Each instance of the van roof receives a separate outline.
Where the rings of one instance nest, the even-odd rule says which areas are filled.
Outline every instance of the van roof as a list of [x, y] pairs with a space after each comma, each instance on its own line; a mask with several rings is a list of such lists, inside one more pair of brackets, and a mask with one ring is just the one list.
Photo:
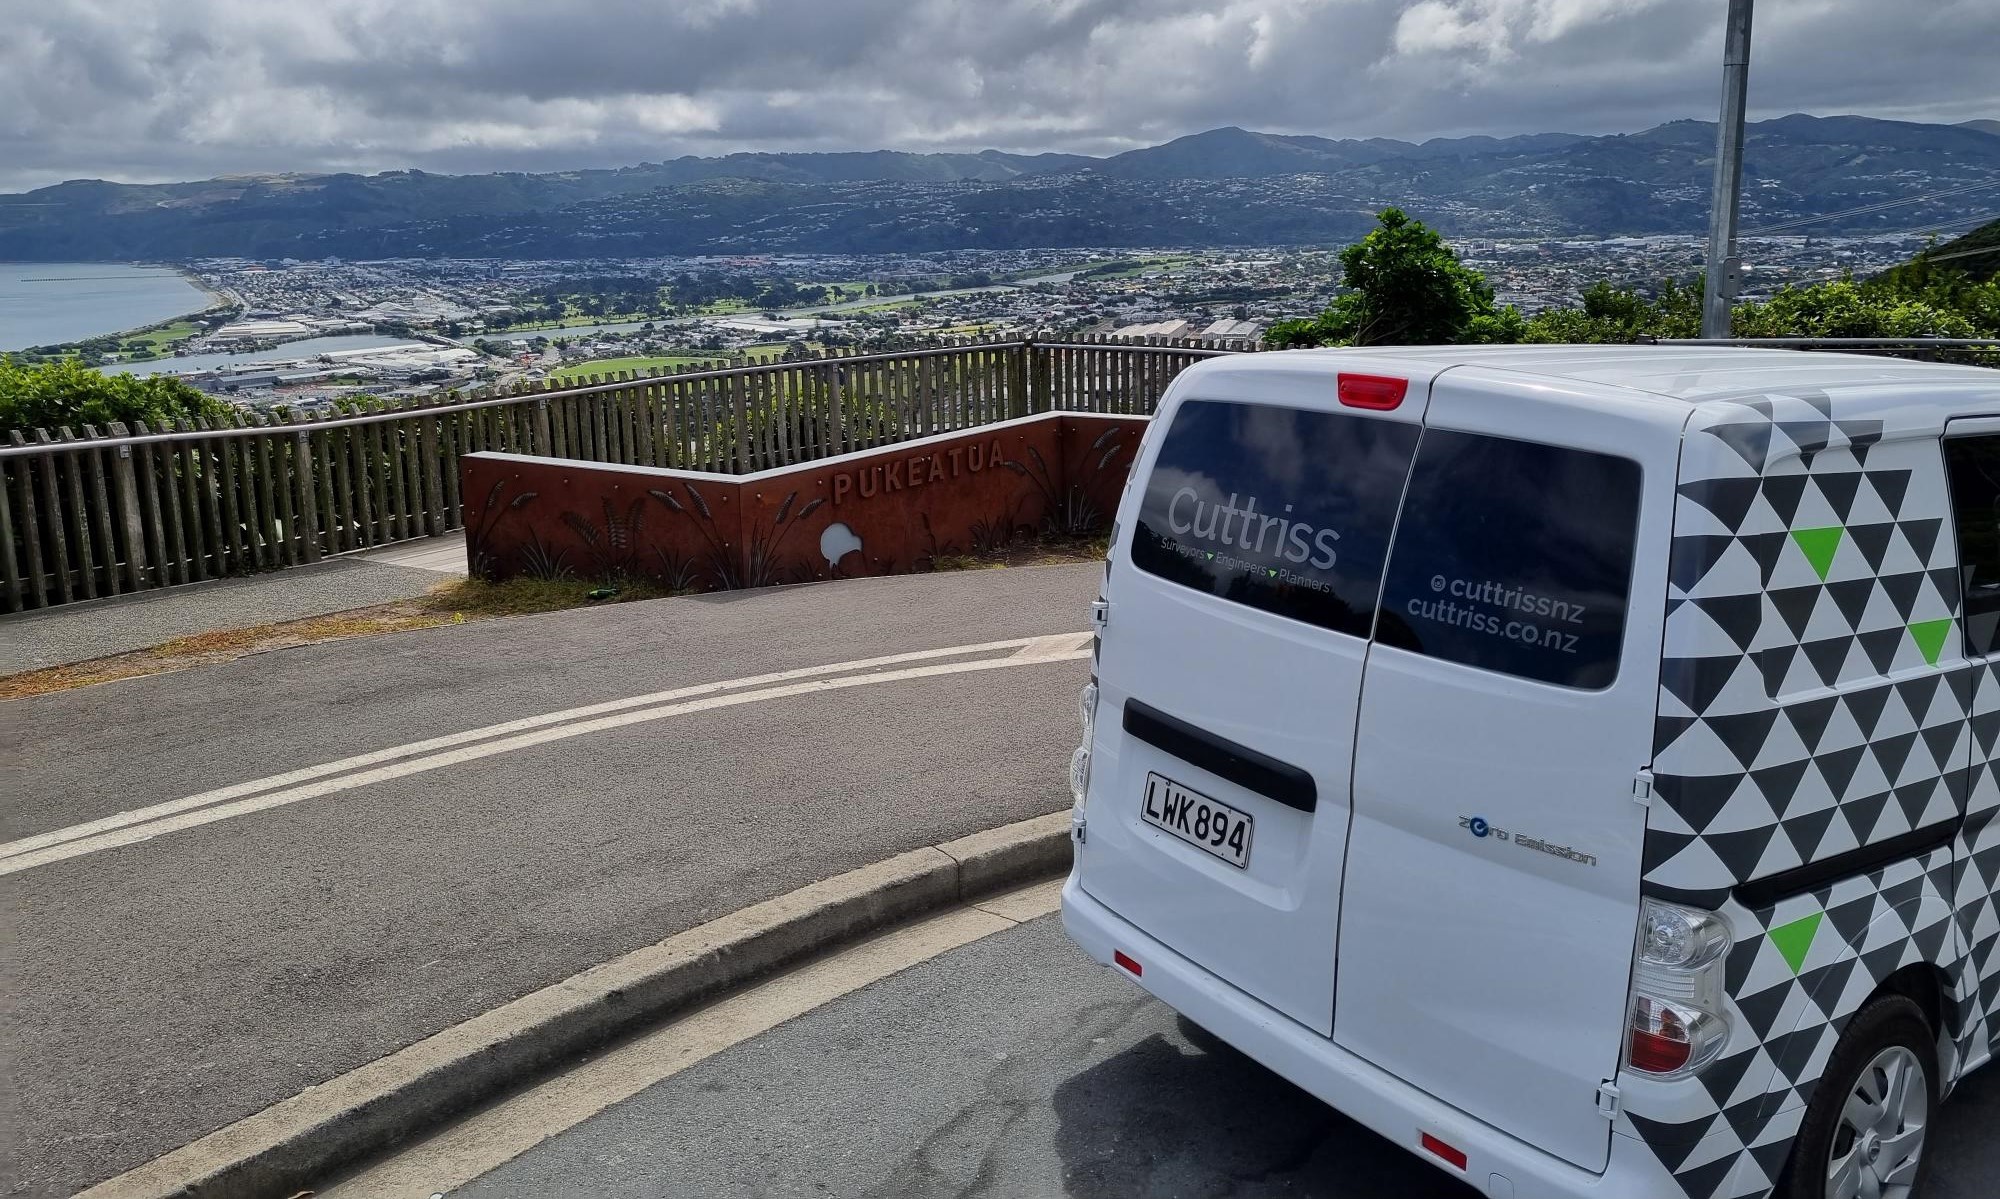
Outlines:
[[[1733, 346], [1499, 345], [1306, 350], [1232, 357], [1226, 361], [1253, 369], [1275, 367], [1281, 359], [1333, 358], [1352, 367], [1358, 357], [1435, 370], [1470, 365], [1550, 379], [1570, 380], [1623, 388], [1667, 400], [1697, 404], [1806, 389], [1828, 391], [1895, 384], [1979, 386], [2000, 394], [2000, 372], [1989, 368], [1933, 363], [1860, 354]], [[1870, 415], [1859, 408], [1842, 415]]]

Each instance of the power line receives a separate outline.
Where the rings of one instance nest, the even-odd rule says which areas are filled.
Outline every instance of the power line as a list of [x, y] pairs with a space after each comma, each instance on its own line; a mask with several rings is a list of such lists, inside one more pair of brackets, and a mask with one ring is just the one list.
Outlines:
[[1738, 236], [1756, 236], [1845, 217], [1869, 213], [1920, 202], [1945, 198], [1987, 188], [2000, 187], [2000, 178], [1939, 191], [1927, 192], [1908, 197], [1765, 226], [1746, 231]]
[[1951, 220], [1925, 227], [1908, 231], [1904, 236], [1918, 236], [1929, 233], [1939, 232], [1949, 229], [1953, 226], [1976, 222], [1982, 222], [1994, 219], [1994, 214], [1981, 214]]
[[[1855, 273], [1853, 267], [1849, 265], [1819, 269], [1794, 275], [1781, 281], [1781, 285], [1796, 285], [1832, 281]], [[1926, 233], [1941, 231], [1957, 224], [1993, 219], [1989, 216], [1974, 216], [1941, 223], [1934, 226], [1907, 231], [1900, 234], [1889, 234], [1877, 236], [1919, 236]], [[2000, 245], [1955, 252], [1947, 255], [1929, 257], [1922, 259], [1928, 264], [1972, 255], [2000, 253]]]
[[1993, 255], [2000, 254], [2000, 245], [1990, 245], [1988, 246], [1958, 251], [1948, 254], [1927, 257], [1925, 261], [1931, 263], [1951, 260], [1976, 255]]

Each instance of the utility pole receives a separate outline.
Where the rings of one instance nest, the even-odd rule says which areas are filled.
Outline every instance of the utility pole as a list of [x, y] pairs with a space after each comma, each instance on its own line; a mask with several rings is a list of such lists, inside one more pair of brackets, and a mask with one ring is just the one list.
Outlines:
[[1727, 338], [1731, 331], [1731, 306], [1740, 282], [1742, 263], [1737, 256], [1736, 228], [1739, 205], [1753, 0], [1729, 0], [1725, 34], [1724, 77], [1716, 157], [1701, 334], [1704, 338]]

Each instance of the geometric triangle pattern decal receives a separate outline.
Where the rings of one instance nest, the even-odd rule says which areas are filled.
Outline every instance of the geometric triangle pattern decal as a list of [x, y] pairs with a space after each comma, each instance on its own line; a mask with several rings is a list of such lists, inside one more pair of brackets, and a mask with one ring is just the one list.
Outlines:
[[[1849, 1017], [1890, 972], [1920, 960], [1943, 970], [1952, 1009], [1952, 1036], [1941, 1048], [1947, 1078], [2000, 1050], [2000, 666], [1966, 659], [1951, 504], [1936, 434], [1885, 429], [1879, 403], [1860, 415], [1822, 391], [1698, 403], [1685, 433], [1675, 512], [1642, 892], [1722, 913], [1733, 931], [1726, 990], [1732, 1030], [1724, 1055], [1695, 1079], [1664, 1084], [1626, 1070], [1617, 1132], [1645, 1143], [1682, 1193], [1696, 1199], [1765, 1194], [1774, 1186], [1812, 1089]], [[1964, 816], [1954, 845], [1751, 912], [1733, 896], [1736, 887]]]
[[1649, 816], [1646, 892], [1713, 909], [1734, 886], [1950, 819], [1960, 810], [1952, 783], [1971, 763], [1968, 711], [1971, 674], [1961, 644], [1956, 547], [1942, 457], [1936, 437], [1884, 435], [1882, 421], [1853, 418], [1822, 392], [1699, 404], [1685, 433], [1675, 512], [1653, 771], [1659, 798]]
[[[1622, 1103], [1614, 1130], [1643, 1144], [1687, 1199], [1726, 1199], [1765, 1195], [1775, 1186], [1806, 1105], [1849, 1019], [1888, 976], [1908, 965], [1925, 961], [1946, 970], [1958, 1008], [1955, 1030], [1972, 1017], [1963, 983], [1975, 976], [1963, 947], [1963, 917], [1952, 906], [1957, 871], [1954, 853], [1947, 847], [1781, 901], [1775, 908], [1753, 913], [1732, 899], [1720, 908], [1732, 929], [1733, 945], [1724, 961], [1725, 1002], [1730, 1020], [1729, 1039], [1721, 1057], [1694, 1079], [1663, 1083], [1626, 1071], [1619, 1079]], [[1970, 1037], [1953, 1037], [1944, 1054], [1949, 1078]]]
[[1959, 941], [1965, 956], [1958, 1000], [1961, 1031], [1957, 1047], [1959, 1061], [1968, 1065], [1988, 1055], [2000, 1060], [2000, 659], [1992, 659], [1976, 668], [1972, 709], [1974, 767], [1966, 774], [1965, 820], [1955, 845], [1957, 888], [1953, 900]]
[[1802, 968], [1803, 960], [1809, 952], [1823, 917], [1821, 912], [1815, 911], [1799, 919], [1770, 929], [1768, 935], [1796, 976]]

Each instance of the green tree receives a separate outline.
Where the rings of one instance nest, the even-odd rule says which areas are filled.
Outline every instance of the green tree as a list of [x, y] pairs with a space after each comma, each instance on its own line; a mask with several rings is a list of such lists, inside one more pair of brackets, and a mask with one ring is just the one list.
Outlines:
[[1909, 294], [1884, 286], [1844, 279], [1805, 287], [1786, 286], [1763, 302], [1738, 305], [1732, 315], [1732, 331], [1737, 337], [1977, 337], [1983, 333], [1967, 315], [1920, 293]]
[[1319, 316], [1275, 323], [1265, 337], [1274, 346], [1439, 344], [1520, 340], [1525, 324], [1516, 309], [1496, 307], [1492, 290], [1478, 271], [1465, 267], [1436, 231], [1393, 207], [1378, 213], [1378, 226], [1365, 237], [1340, 253], [1345, 291]]
[[[1914, 273], [1900, 270], [1869, 280], [1844, 279], [1782, 288], [1765, 300], [1740, 302], [1732, 311], [1732, 333], [1743, 338], [1796, 337], [2000, 337], [2000, 281], [1977, 282], [1957, 273]], [[1653, 338], [1698, 338], [1702, 282], [1699, 276], [1686, 285], [1668, 279], [1653, 298], [1600, 282], [1584, 292], [1582, 307], [1546, 310], [1527, 320], [1522, 341], [1548, 343], [1624, 343]]]
[[1532, 343], [1630, 343], [1643, 338], [1699, 336], [1702, 286], [1699, 276], [1691, 285], [1683, 285], [1672, 279], [1664, 281], [1655, 297], [1600, 281], [1584, 291], [1581, 307], [1544, 310], [1525, 321], [1520, 340]]
[[73, 357], [36, 365], [21, 365], [8, 356], [0, 356], [0, 430], [95, 426], [101, 431], [110, 423], [142, 421], [156, 429], [183, 418], [226, 415], [229, 406], [170, 376], [106, 375], [86, 367]]

